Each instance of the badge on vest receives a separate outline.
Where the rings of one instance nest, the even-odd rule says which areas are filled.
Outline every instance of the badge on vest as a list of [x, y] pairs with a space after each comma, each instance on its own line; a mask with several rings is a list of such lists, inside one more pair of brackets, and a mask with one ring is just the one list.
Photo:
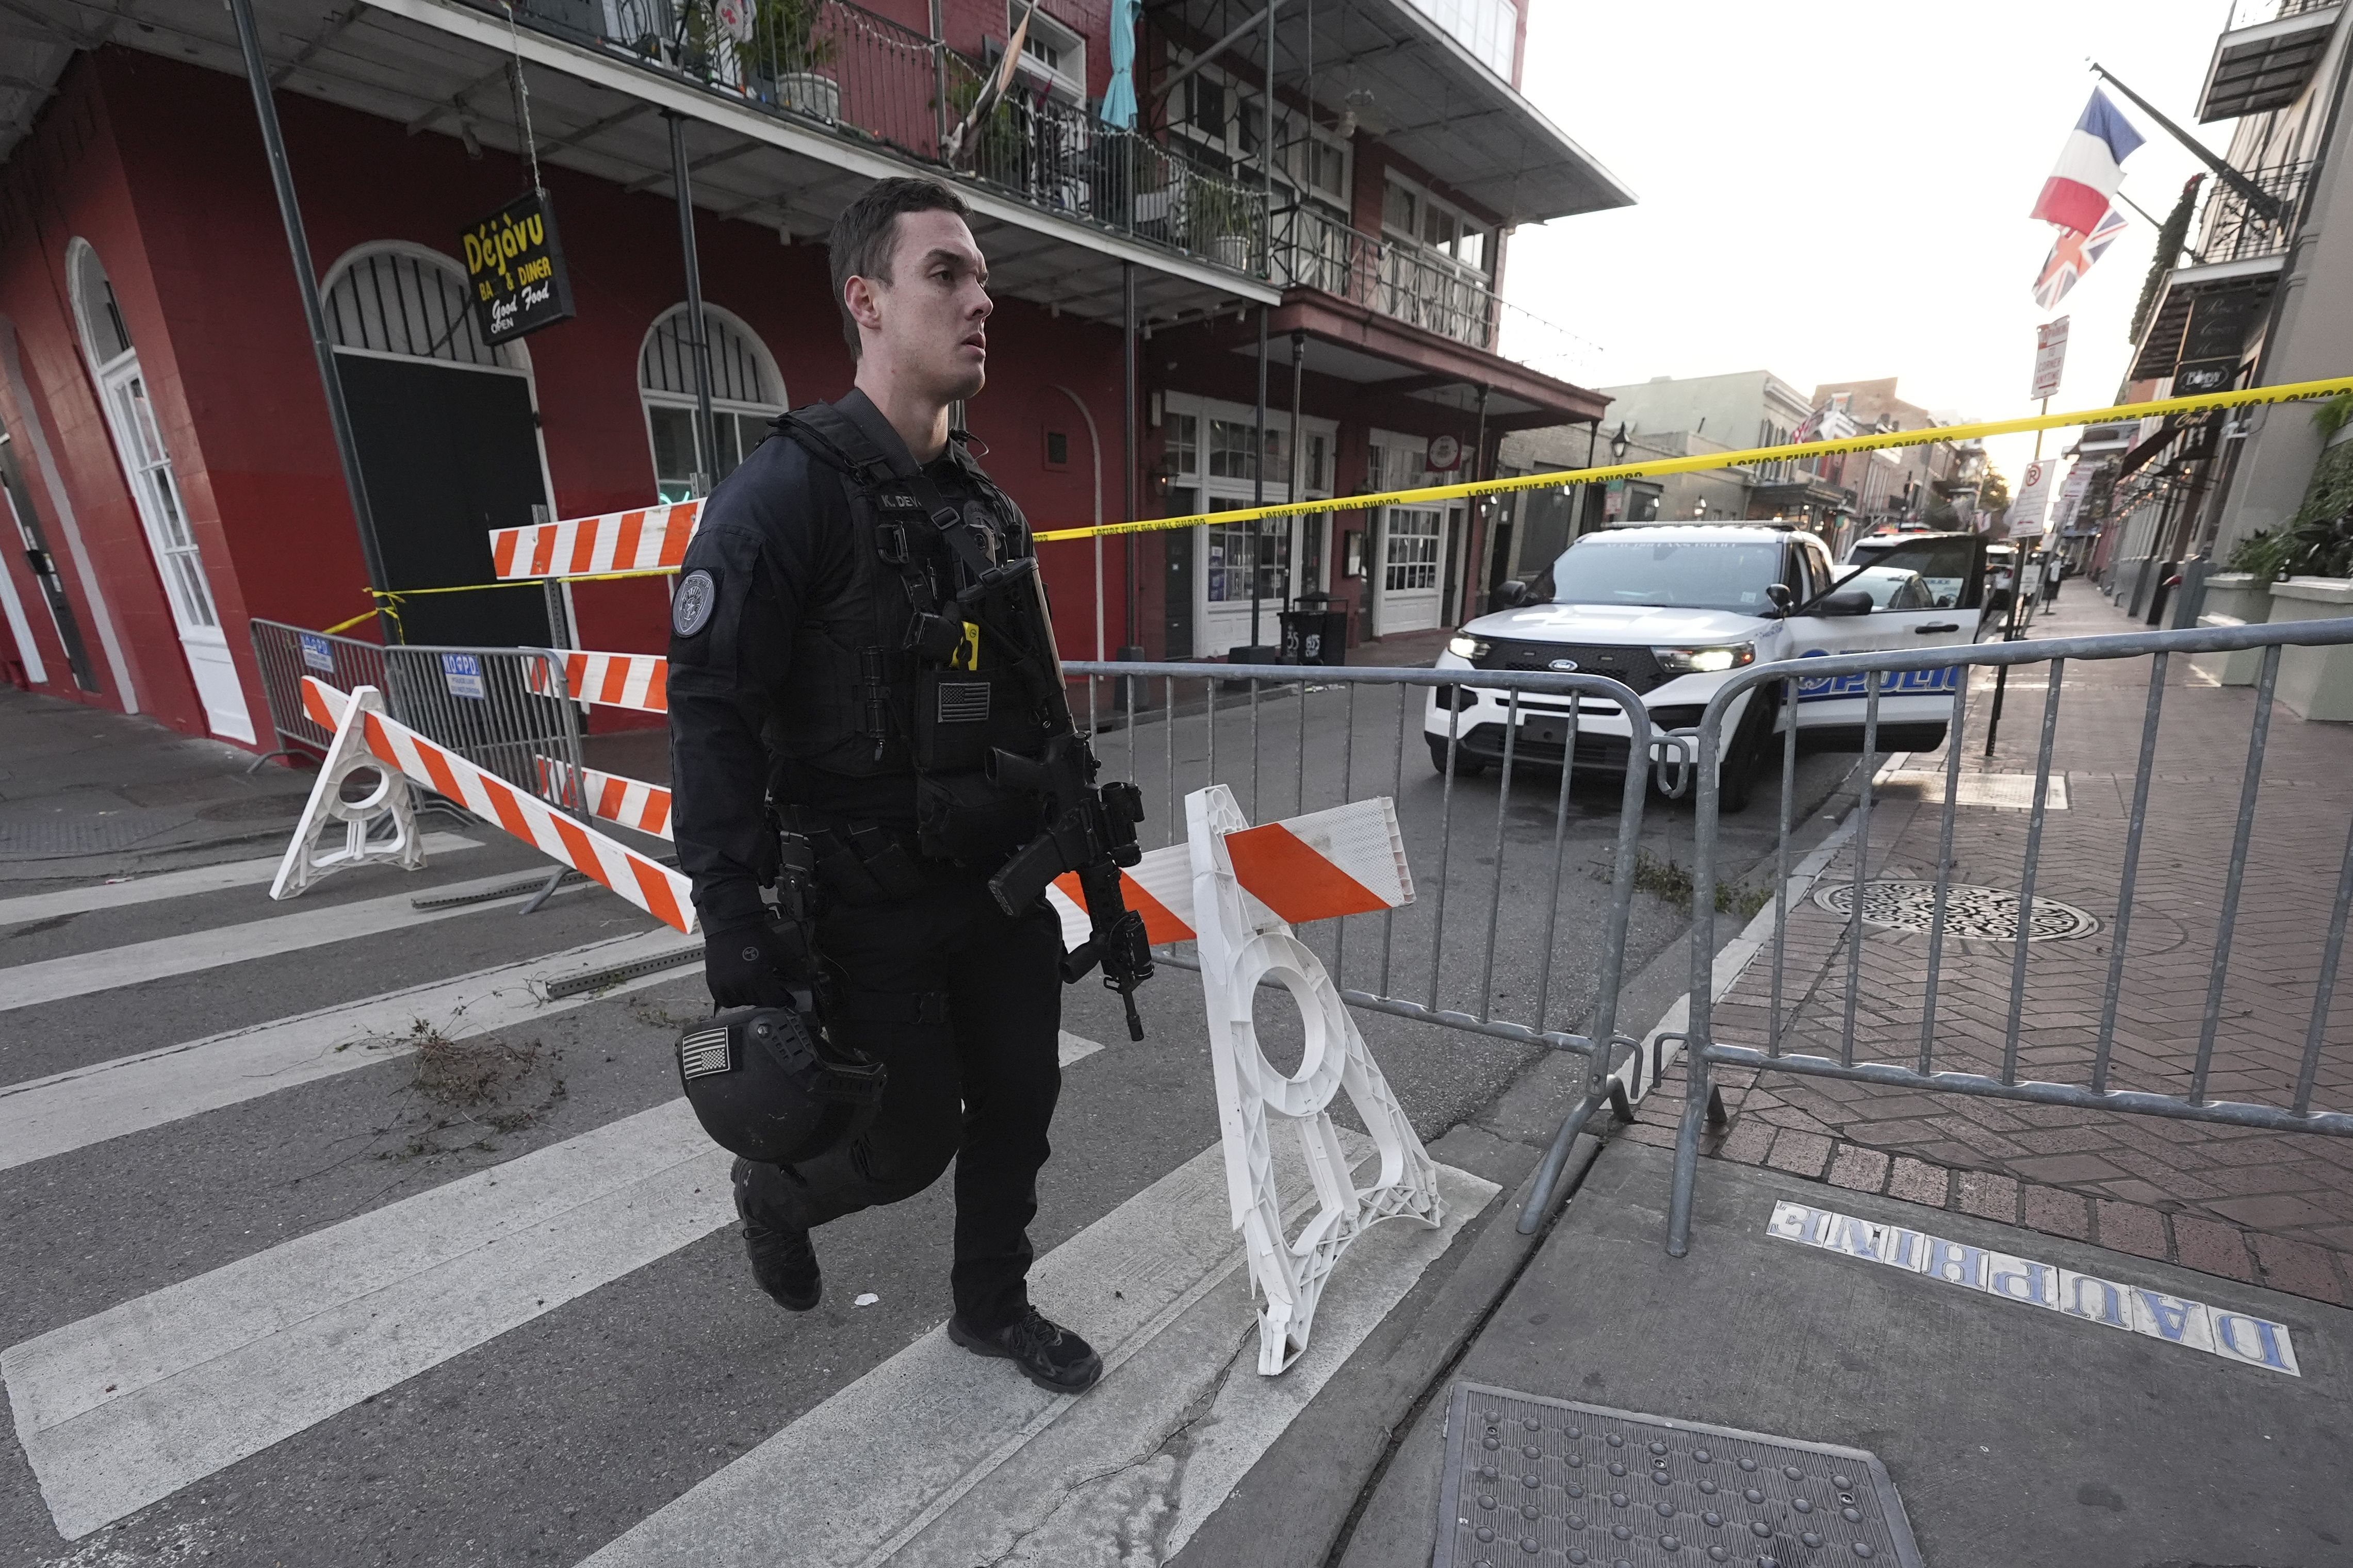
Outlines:
[[712, 574], [706, 570], [698, 569], [686, 575], [681, 584], [673, 602], [673, 628], [680, 637], [691, 637], [705, 628], [715, 606], [716, 584]]

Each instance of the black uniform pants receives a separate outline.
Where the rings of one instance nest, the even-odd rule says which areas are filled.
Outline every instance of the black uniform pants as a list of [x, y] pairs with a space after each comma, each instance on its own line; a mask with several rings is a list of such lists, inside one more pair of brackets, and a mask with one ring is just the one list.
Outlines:
[[901, 1201], [924, 1191], [955, 1159], [955, 1229], [951, 1283], [955, 1312], [973, 1330], [987, 1334], [1018, 1318], [1027, 1304], [1025, 1279], [1033, 1254], [1026, 1231], [1036, 1212], [1036, 1176], [1050, 1152], [1047, 1133], [1059, 1093], [1060, 923], [1043, 901], [1018, 919], [1004, 916], [977, 872], [934, 861], [923, 867], [926, 892], [908, 900], [830, 910], [818, 922], [819, 948], [845, 993], [827, 1020], [834, 1036], [888, 1066], [887, 1087], [874, 1120], [863, 1135], [796, 1166], [753, 1164], [747, 1195], [754, 1211], [810, 1229], [872, 1205]]

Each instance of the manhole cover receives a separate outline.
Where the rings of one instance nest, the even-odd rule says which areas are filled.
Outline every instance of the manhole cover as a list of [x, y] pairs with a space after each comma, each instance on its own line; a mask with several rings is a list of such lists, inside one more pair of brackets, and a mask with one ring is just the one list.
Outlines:
[[1451, 1393], [1434, 1568], [1508, 1568], [1522, 1563], [1605, 1568], [1693, 1568], [1698, 1564], [1782, 1565], [1881, 1563], [1919, 1568], [1919, 1557], [1903, 1507], [1883, 1464], [1871, 1453], [1567, 1402], [1462, 1382]]
[[[2019, 899], [2015, 892], [1980, 887], [1955, 886], [1948, 888], [1945, 917], [1946, 933], [1957, 937], [2004, 942], [2015, 941], [2019, 931]], [[1924, 932], [1931, 931], [1935, 916], [1936, 883], [1922, 880], [1878, 879], [1864, 885], [1862, 916], [1865, 923], [1887, 929]], [[2057, 900], [2036, 897], [2029, 942], [2075, 940], [2097, 933], [2102, 928], [2099, 919], [2084, 910]], [[1854, 889], [1849, 880], [1819, 887], [1812, 895], [1816, 905], [1843, 918], [1852, 911]]]

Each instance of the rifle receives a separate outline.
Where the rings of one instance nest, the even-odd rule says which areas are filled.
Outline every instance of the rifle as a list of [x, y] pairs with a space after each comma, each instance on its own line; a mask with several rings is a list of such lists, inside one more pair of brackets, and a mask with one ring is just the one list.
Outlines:
[[1034, 906], [1058, 876], [1076, 872], [1090, 918], [1092, 936], [1061, 960], [1062, 979], [1071, 984], [1101, 964], [1105, 986], [1121, 996], [1132, 1041], [1145, 1037], [1134, 992], [1155, 973], [1142, 913], [1125, 909], [1119, 871], [1142, 858], [1135, 828], [1143, 819], [1142, 792], [1129, 783], [1097, 784], [1100, 763], [1070, 710], [1048, 605], [1035, 556], [995, 562], [981, 534], [923, 484], [917, 490], [942, 535], [972, 580], [955, 597], [960, 613], [982, 624], [1003, 617], [987, 630], [1008, 649], [1050, 733], [1042, 757], [1031, 760], [995, 749], [986, 767], [991, 784], [1048, 796], [1052, 805], [1046, 830], [1012, 856], [987, 883], [991, 895], [1009, 916]]

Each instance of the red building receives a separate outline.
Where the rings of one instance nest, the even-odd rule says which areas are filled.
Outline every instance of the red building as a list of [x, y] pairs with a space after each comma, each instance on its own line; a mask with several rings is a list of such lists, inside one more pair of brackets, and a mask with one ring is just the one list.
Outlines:
[[[1456, 476], [1488, 470], [1504, 430], [1598, 419], [1604, 400], [1558, 377], [1546, 329], [1498, 298], [1510, 228], [1632, 199], [1515, 90], [1525, 18], [1512, 0], [1309, 0], [1263, 15], [1229, 3], [1050, 0], [1029, 18], [1010, 89], [989, 114], [969, 115], [1027, 9], [1005, 1], [522, 0], [375, 0], [340, 9], [259, 0], [257, 26], [387, 588], [411, 590], [488, 582], [490, 528], [644, 505], [706, 490], [786, 405], [845, 392], [852, 377], [821, 247], [833, 216], [873, 177], [919, 172], [954, 180], [971, 201], [998, 303], [988, 388], [965, 412], [995, 472], [1043, 528], [1331, 496], [1334, 510], [1301, 523], [1187, 530], [1046, 547], [1063, 650], [1214, 658], [1250, 639], [1253, 547], [1261, 642], [1292, 596], [1328, 591], [1358, 640], [1451, 624], [1479, 606], [1495, 554], [1473, 508], [1348, 510], [1345, 497], [1417, 481], [1457, 446]], [[0, 98], [0, 480], [23, 542], [0, 576], [1, 649], [38, 689], [267, 748], [270, 725], [246, 626], [255, 616], [322, 629], [367, 612], [371, 583], [231, 10], [193, 5], [130, 16], [65, 0], [22, 0], [8, 26], [45, 32]], [[554, 628], [540, 593], [512, 587], [403, 598], [395, 632], [409, 641], [659, 648], [665, 583], [576, 583]], [[557, 214], [575, 317], [506, 345], [485, 346], [471, 311], [459, 236], [535, 184]], [[706, 388], [686, 303], [691, 253], [705, 304]], [[1113, 29], [1132, 27], [1134, 68], [1114, 61]]]

